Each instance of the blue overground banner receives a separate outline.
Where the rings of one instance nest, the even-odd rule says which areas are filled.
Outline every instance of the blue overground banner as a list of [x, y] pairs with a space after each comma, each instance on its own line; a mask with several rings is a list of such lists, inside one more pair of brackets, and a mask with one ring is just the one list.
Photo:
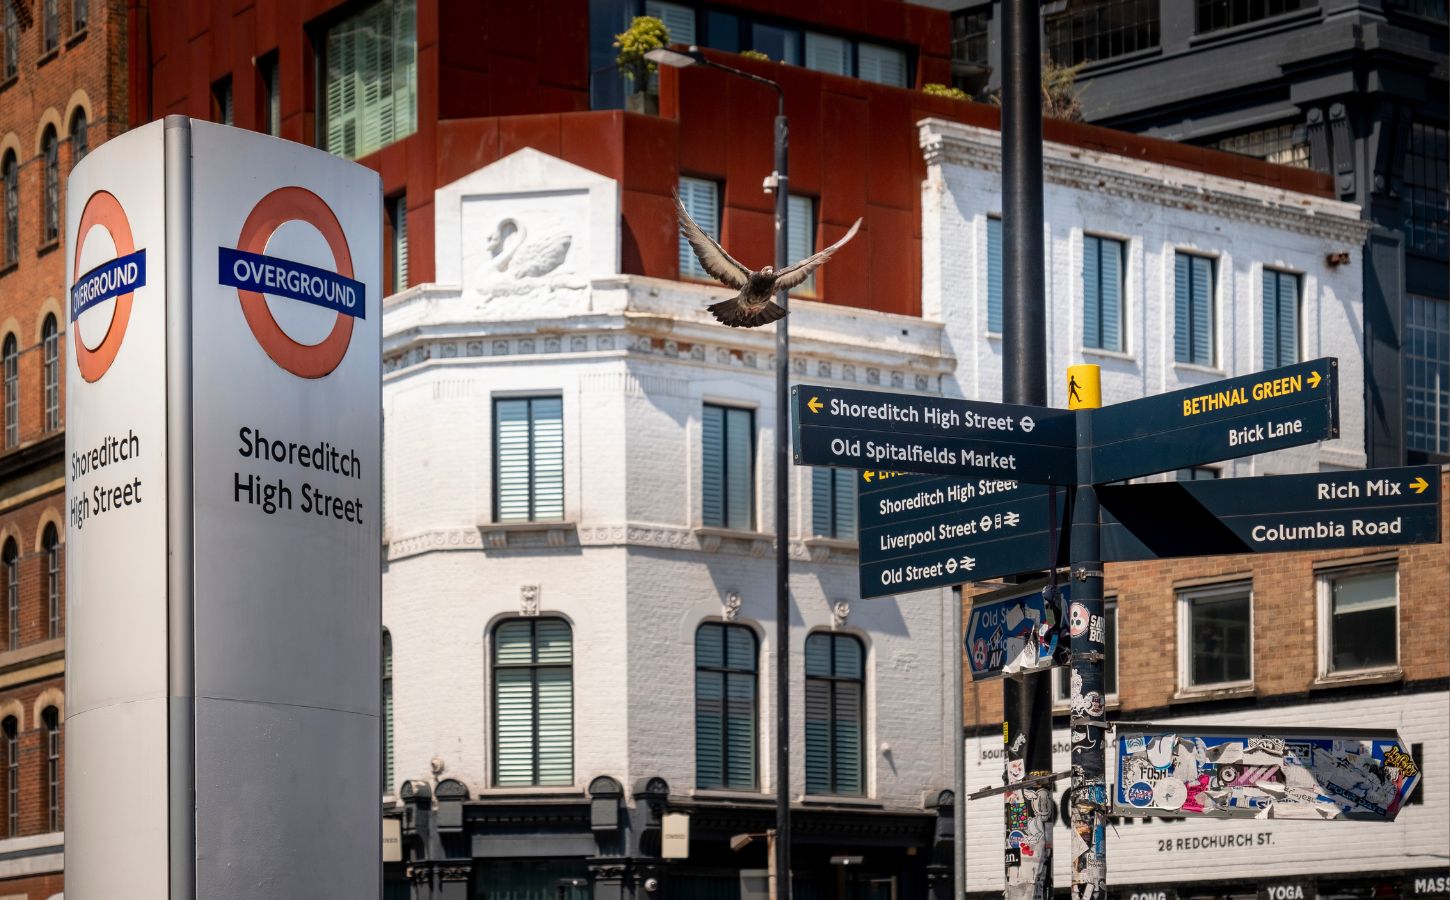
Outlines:
[[230, 287], [302, 301], [360, 319], [365, 318], [364, 285], [360, 282], [334, 272], [293, 261], [220, 246], [219, 251], [219, 283]]
[[132, 292], [146, 284], [146, 252], [144, 248], [100, 265], [81, 276], [72, 287], [70, 298], [70, 319], [73, 323], [86, 310], [104, 301]]

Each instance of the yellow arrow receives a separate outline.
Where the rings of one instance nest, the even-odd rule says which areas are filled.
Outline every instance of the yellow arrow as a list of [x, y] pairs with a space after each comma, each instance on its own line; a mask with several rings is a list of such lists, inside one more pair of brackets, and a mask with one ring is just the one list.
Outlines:
[[1308, 378], [1309, 384], [1311, 388], [1317, 388], [1321, 382], [1322, 378], [1317, 371], [1311, 371], [1311, 372]]
[[1429, 484], [1423, 477], [1418, 477], [1408, 485], [1414, 490], [1416, 494], [1421, 494], [1428, 488]]
[[807, 407], [814, 413], [818, 413], [823, 407], [823, 405], [815, 395], [807, 402]]
[[863, 472], [863, 476], [864, 480], [868, 483], [872, 481], [874, 476], [874, 471], [868, 470]]

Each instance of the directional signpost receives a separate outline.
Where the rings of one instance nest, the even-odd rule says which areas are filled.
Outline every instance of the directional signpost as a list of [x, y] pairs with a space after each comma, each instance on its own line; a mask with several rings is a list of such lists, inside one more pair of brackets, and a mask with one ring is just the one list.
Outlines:
[[[874, 597], [1062, 566], [1070, 558], [1074, 601], [1063, 632], [1066, 585], [1059, 604], [1043, 594], [999, 597], [975, 607], [964, 646], [975, 679], [1062, 663], [1065, 639], [1083, 642], [1073, 649], [1073, 731], [1086, 737], [1082, 749], [1074, 743], [1073, 860], [1076, 887], [1105, 886], [1104, 822], [1108, 803], [1100, 694], [1101, 639], [1097, 637], [1104, 561], [1402, 545], [1440, 541], [1440, 473], [1432, 466], [1202, 481], [1118, 485], [1114, 482], [1338, 437], [1338, 361], [1324, 358], [1101, 408], [1083, 401], [1096, 390], [1096, 367], [1074, 366], [1069, 387], [1075, 411], [804, 385], [793, 386], [795, 464], [862, 469], [858, 503], [861, 596]], [[1141, 726], [1119, 732], [1119, 772], [1111, 803], [1119, 809], [1150, 809], [1156, 814], [1389, 820], [1420, 777], [1417, 764], [1392, 732], [1251, 733]]]
[[1046, 587], [1023, 592], [1019, 589], [1006, 596], [979, 598], [973, 605], [966, 630], [964, 644], [974, 682], [1000, 676], [1047, 669], [1065, 664], [1067, 647], [1066, 610], [1070, 597], [1070, 587], [1064, 585]]
[[1102, 484], [1311, 443], [1338, 436], [1337, 360], [1325, 358], [1105, 407], [1092, 412], [1090, 442], [1092, 484]]
[[868, 598], [1053, 567], [1066, 558], [1066, 489], [993, 478], [967, 479], [905, 475], [867, 470], [858, 491], [858, 508], [861, 597]]
[[1069, 412], [1044, 408], [812, 386], [792, 387], [795, 414], [794, 457], [796, 464], [894, 470], [924, 474], [997, 478], [1047, 484], [1072, 484], [1076, 479], [1074, 416]]
[[1440, 479], [1437, 465], [1311, 474], [1100, 487], [1104, 560], [1113, 561], [1245, 553], [1284, 552], [1436, 542], [1439, 538]]

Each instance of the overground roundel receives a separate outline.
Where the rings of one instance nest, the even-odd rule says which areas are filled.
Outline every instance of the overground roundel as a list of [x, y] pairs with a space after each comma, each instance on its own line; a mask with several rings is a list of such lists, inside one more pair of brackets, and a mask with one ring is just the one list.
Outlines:
[[[79, 372], [86, 382], [94, 383], [104, 375], [114, 361], [124, 339], [132, 309], [135, 288], [145, 284], [144, 250], [137, 253], [129, 220], [116, 197], [107, 191], [97, 191], [88, 200], [82, 213], [75, 244], [70, 318], [73, 331], [73, 344]], [[116, 303], [106, 335], [94, 349], [87, 347], [81, 338], [79, 320], [83, 311], [113, 296]], [[109, 233], [115, 248], [116, 258], [82, 275], [80, 268], [85, 241], [89, 232], [98, 225]]]
[[[268, 240], [283, 225], [293, 220], [313, 225], [325, 239], [332, 253], [336, 274], [349, 281], [354, 277], [353, 263], [343, 229], [335, 214], [318, 195], [302, 187], [288, 186], [274, 190], [260, 200], [245, 221], [237, 242], [237, 250], [258, 257], [264, 255]], [[331, 332], [320, 343], [308, 345], [295, 341], [282, 330], [272, 315], [263, 292], [236, 286], [244, 316], [252, 333], [262, 348], [277, 365], [296, 376], [312, 379], [324, 377], [336, 369], [346, 354], [354, 326], [354, 315], [339, 309]], [[363, 297], [356, 298], [360, 306]]]

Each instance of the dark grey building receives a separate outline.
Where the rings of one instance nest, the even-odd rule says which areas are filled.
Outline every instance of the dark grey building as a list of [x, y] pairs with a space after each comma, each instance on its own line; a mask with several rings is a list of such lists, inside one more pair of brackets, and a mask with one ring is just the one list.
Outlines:
[[[1450, 295], [1447, 290], [1447, 23], [1445, 0], [1056, 0], [1042, 5], [1044, 50], [1063, 65], [1083, 65], [1077, 75], [1085, 119], [1095, 124], [1249, 155], [1275, 163], [1309, 167], [1332, 174], [1339, 199], [1358, 203], [1374, 226], [1362, 251], [1365, 283], [1366, 447], [1370, 466], [1450, 460]], [[974, 96], [999, 88], [1001, 20], [999, 1], [962, 5], [954, 11], [954, 79]]]

